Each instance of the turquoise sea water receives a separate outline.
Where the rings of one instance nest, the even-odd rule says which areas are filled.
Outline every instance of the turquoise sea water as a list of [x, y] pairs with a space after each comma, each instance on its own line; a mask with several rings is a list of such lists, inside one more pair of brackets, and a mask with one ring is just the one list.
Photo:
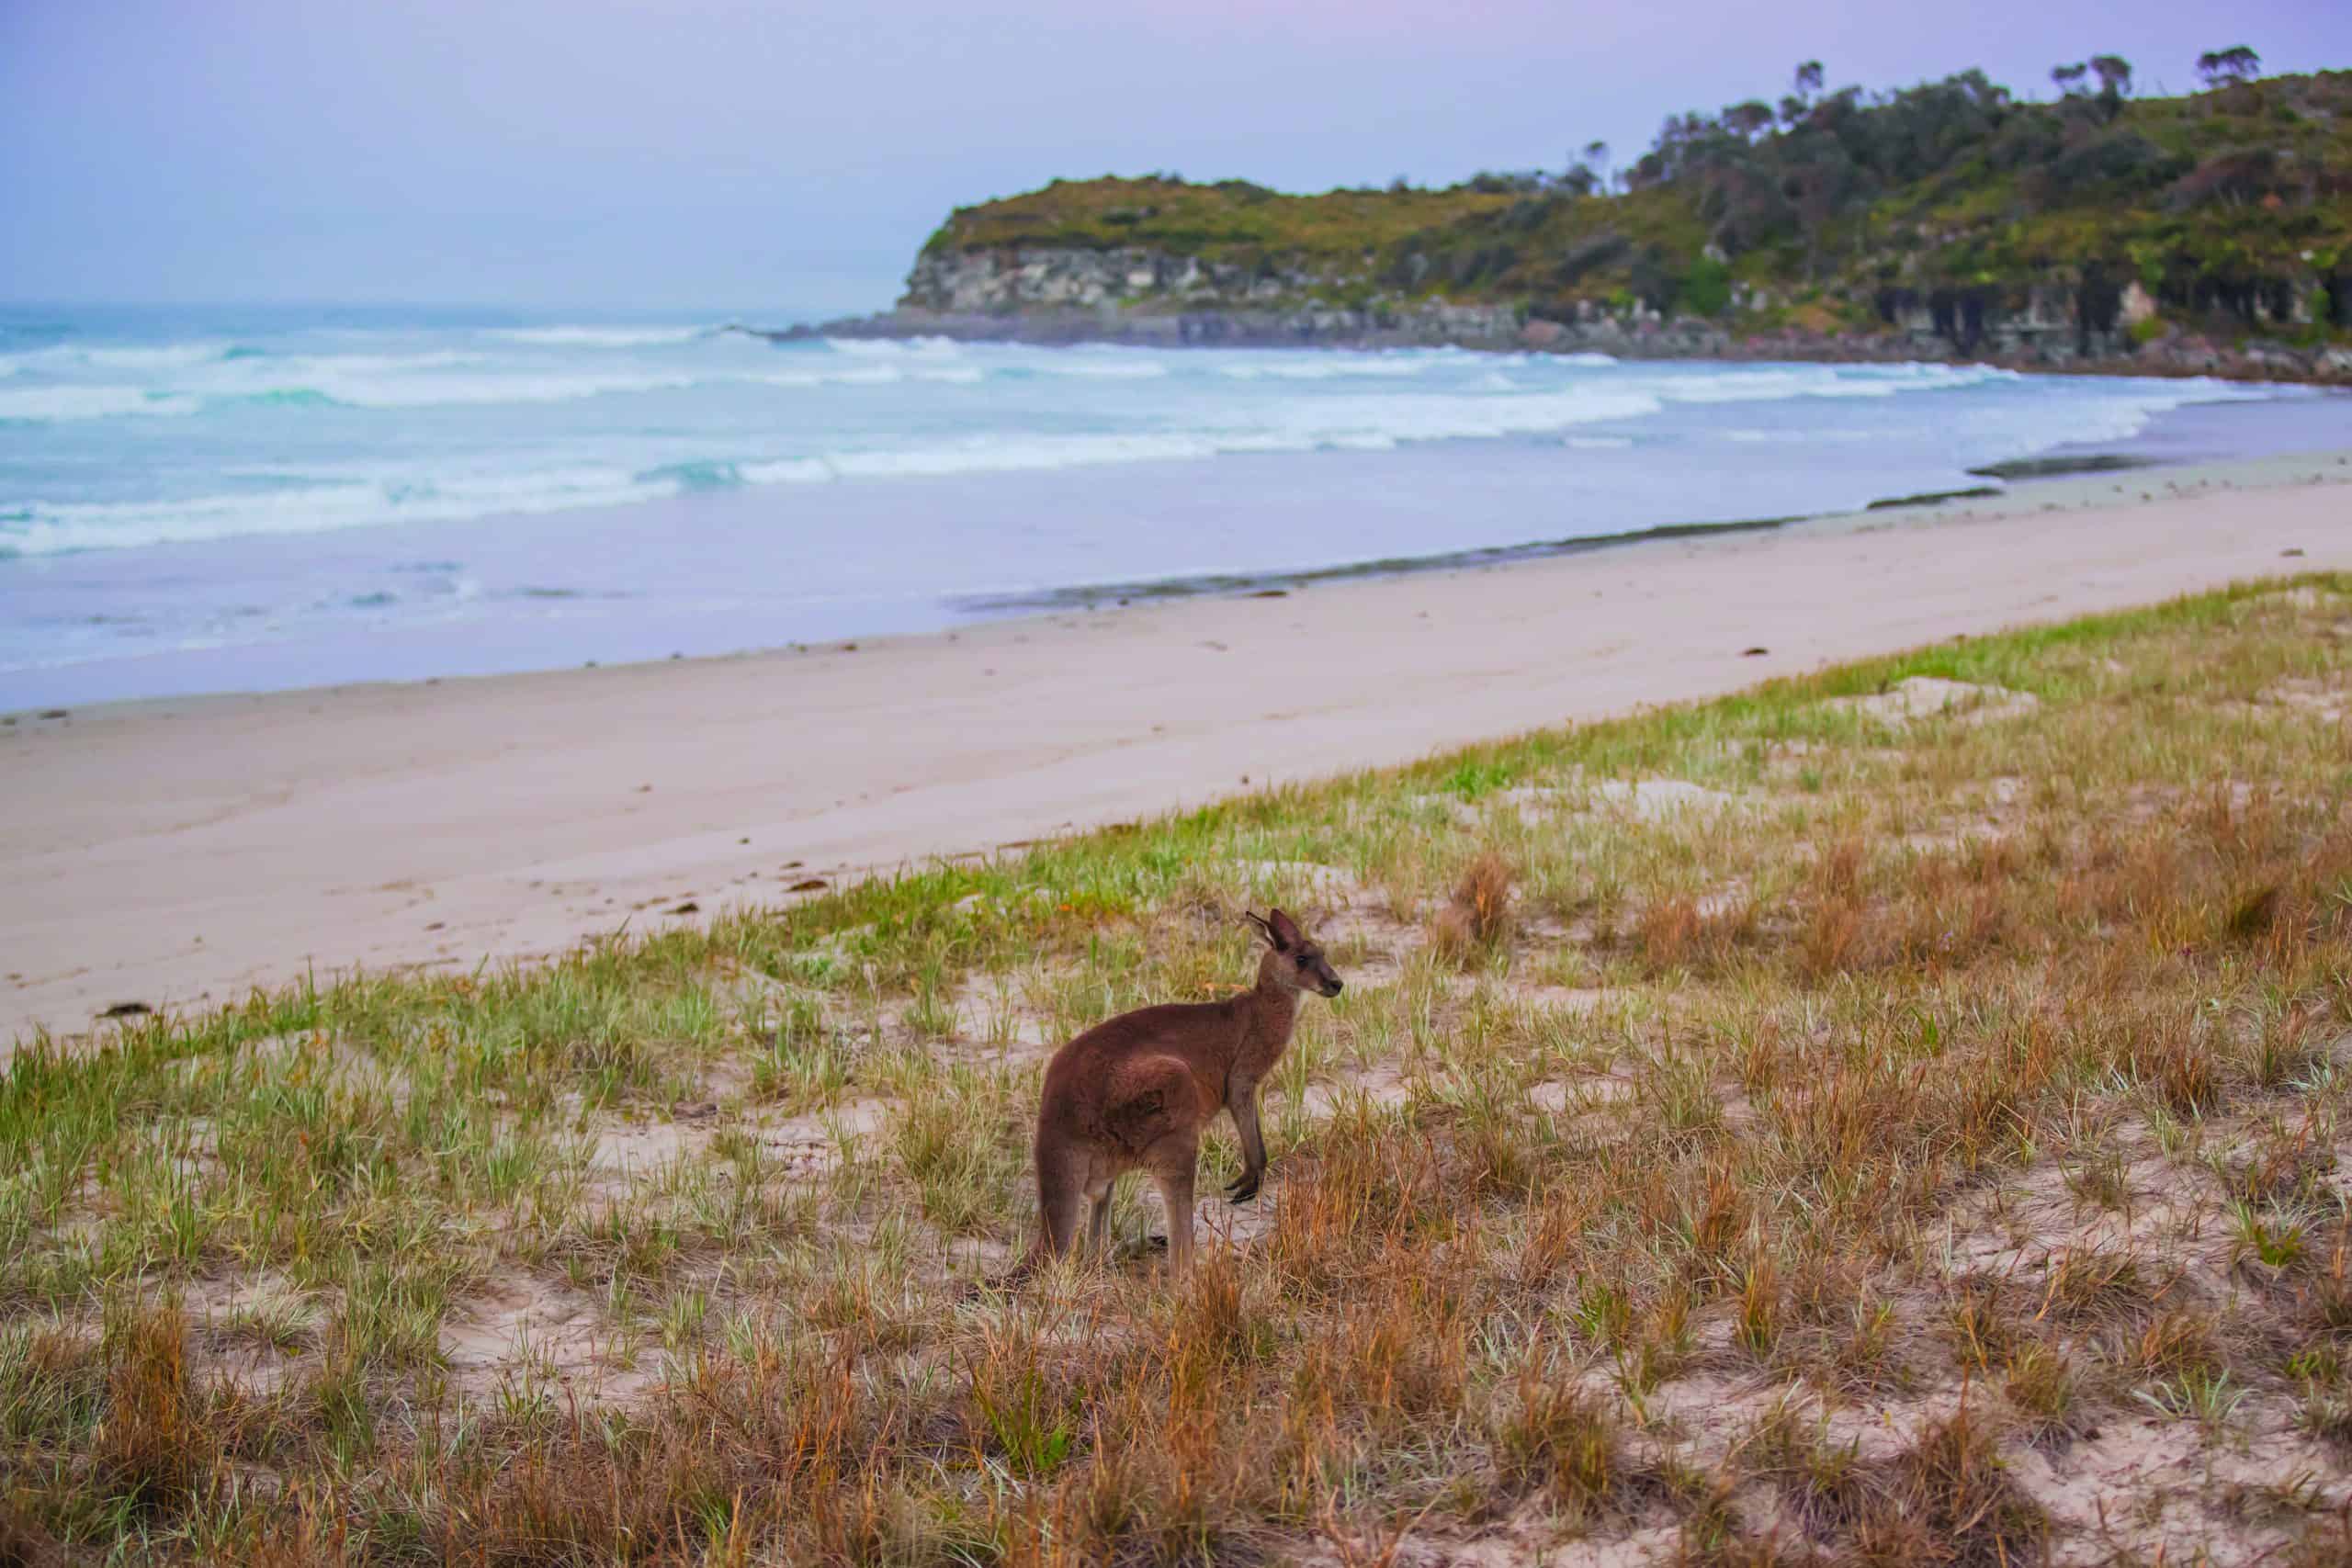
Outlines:
[[1190, 352], [813, 341], [784, 346], [723, 330], [724, 318], [560, 318], [419, 310], [88, 310], [0, 309], [0, 705], [536, 667], [940, 626], [987, 604], [1093, 583], [1280, 571], [1860, 505], [1874, 498], [1978, 484], [1965, 470], [2061, 446], [2132, 440], [2183, 405], [2278, 395], [2205, 382], [2029, 378], [1977, 367], [1665, 364], [1455, 352]]

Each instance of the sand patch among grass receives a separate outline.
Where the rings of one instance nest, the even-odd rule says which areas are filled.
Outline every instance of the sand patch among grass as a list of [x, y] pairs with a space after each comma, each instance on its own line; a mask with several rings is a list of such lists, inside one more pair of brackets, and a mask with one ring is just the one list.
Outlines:
[[1899, 681], [1883, 691], [1868, 694], [1827, 699], [1822, 707], [1889, 728], [1901, 728], [1931, 719], [1968, 725], [1991, 724], [2021, 717], [2038, 709], [2041, 701], [2031, 694], [1987, 684], [1976, 684], [1935, 677], [1915, 676]]

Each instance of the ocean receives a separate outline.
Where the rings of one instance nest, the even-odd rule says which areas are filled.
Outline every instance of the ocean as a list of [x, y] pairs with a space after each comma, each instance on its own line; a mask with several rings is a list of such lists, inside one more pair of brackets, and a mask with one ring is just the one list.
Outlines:
[[938, 628], [988, 614], [1561, 543], [1678, 526], [1810, 514], [1986, 483], [1968, 470], [2052, 450], [2143, 441], [2185, 408], [2320, 395], [2199, 381], [2033, 377], [1973, 366], [1663, 363], [1450, 351], [1187, 351], [810, 340], [777, 345], [713, 320], [389, 310], [0, 309], [0, 706], [495, 672]]

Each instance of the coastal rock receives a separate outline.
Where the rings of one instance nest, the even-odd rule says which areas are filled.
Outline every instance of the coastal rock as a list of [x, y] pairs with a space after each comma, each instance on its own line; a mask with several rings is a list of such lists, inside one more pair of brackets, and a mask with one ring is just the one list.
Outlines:
[[2132, 316], [2130, 290], [2106, 325], [2086, 323], [2070, 288], [2026, 288], [2010, 302], [1899, 296], [1882, 301], [1883, 325], [1877, 332], [1822, 331], [1727, 318], [1668, 317], [1640, 305], [1583, 301], [1541, 315], [1520, 304], [1376, 298], [1365, 304], [1327, 304], [1311, 297], [1317, 280], [1302, 275], [1240, 280], [1193, 262], [1160, 257], [1148, 276], [1170, 283], [1138, 294], [1128, 288], [1147, 269], [1133, 258], [1077, 251], [924, 259], [906, 299], [891, 311], [763, 336], [899, 339], [920, 337], [1057, 345], [1096, 342], [1151, 347], [1321, 347], [1363, 349], [1450, 346], [1484, 350], [1606, 355], [1615, 358], [1897, 363], [1929, 361], [1990, 364], [2012, 368], [2352, 384], [2352, 349], [2250, 337], [2225, 342], [2186, 331], [2145, 332], [2154, 315]]
[[[1093, 342], [1157, 346], [1393, 348], [1442, 346], [1664, 359], [1984, 362], [2023, 369], [2088, 370], [2335, 383], [2352, 382], [2352, 349], [2249, 334], [2223, 341], [2168, 327], [2159, 300], [2136, 278], [2118, 288], [2092, 275], [2075, 280], [1878, 289], [1873, 330], [1826, 327], [1827, 317], [1789, 311], [1771, 290], [1739, 285], [1720, 315], [1669, 314], [1626, 294], [1530, 304], [1402, 292], [1374, 276], [1256, 256], [1247, 263], [1182, 254], [1149, 246], [1020, 245], [967, 248], [933, 244], [918, 258], [898, 307], [881, 314], [764, 336], [916, 337], [1057, 344]], [[2307, 330], [2335, 309], [2327, 282], [2315, 275], [2273, 288], [2263, 308], [2279, 328]]]

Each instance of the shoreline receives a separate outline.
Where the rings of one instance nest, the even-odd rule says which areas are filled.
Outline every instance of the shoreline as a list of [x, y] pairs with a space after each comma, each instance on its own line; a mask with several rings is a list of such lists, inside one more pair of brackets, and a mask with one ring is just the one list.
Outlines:
[[1710, 695], [1834, 662], [2017, 625], [2125, 607], [2262, 574], [2352, 568], [2352, 539], [2340, 525], [2352, 449], [2040, 481], [2003, 496], [1834, 517], [1761, 533], [1662, 539], [1514, 563], [1328, 582], [1278, 598], [1192, 596], [1103, 613], [1061, 611], [820, 648], [523, 674], [109, 704], [0, 729], [0, 773], [19, 807], [0, 829], [0, 874], [16, 892], [0, 916], [0, 1044], [41, 1027], [78, 1034], [109, 1006], [210, 1007], [316, 972], [532, 959], [625, 925], [641, 931], [735, 905], [785, 902], [797, 884], [969, 853], [1556, 724]]
[[[2179, 488], [2178, 473], [2195, 485], [2278, 484], [2283, 468], [2346, 456], [2330, 451], [2198, 462], [2086, 450], [2006, 461], [1967, 470], [1970, 475], [2002, 481], [1952, 490], [1873, 499], [1856, 508], [1725, 521], [1662, 523], [1621, 532], [1471, 547], [1426, 555], [1380, 558], [1308, 568], [1070, 585], [1023, 592], [961, 596], [949, 602], [986, 618], [1114, 609], [1195, 598], [1281, 597], [1295, 590], [1453, 571], [1480, 571], [1661, 542], [1696, 541], [1816, 526], [1869, 525], [1884, 513], [1908, 513], [1907, 521], [1928, 527], [1939, 516], [1971, 520], [1979, 505], [1989, 514], [2001, 515], [2053, 504], [2077, 503], [2103, 481], [2106, 491], [2130, 494], [2132, 487]], [[2000, 483], [2030, 486], [2022, 495]], [[2057, 487], [2076, 480], [2073, 491]]]
[[[1625, 547], [1647, 540], [1777, 529], [1937, 502], [1941, 516], [2065, 498], [2051, 485], [2110, 469], [2118, 495], [2157, 494], [2216, 464], [2254, 483], [2270, 462], [2335, 444], [2352, 425], [2352, 394], [2279, 388], [2269, 397], [2216, 396], [2161, 410], [2132, 434], [2065, 442], [1977, 468], [1886, 461], [1855, 446], [1809, 446], [1804, 429], [1669, 434], [1668, 443], [1749, 440], [1728, 479], [1619, 435], [1566, 456], [1552, 439], [1403, 442], [1389, 449], [1222, 453], [1215, 458], [1155, 458], [986, 475], [908, 475], [821, 485], [744, 485], [598, 506], [82, 552], [0, 564], [63, 637], [45, 658], [0, 670], [0, 719], [126, 700], [462, 678], [695, 658], [967, 628], [997, 617], [1216, 595], [1273, 594], [1380, 576], [1408, 576]], [[202, 631], [193, 640], [116, 638], [93, 658], [77, 649], [75, 627], [111, 620], [121, 607]], [[815, 581], [799, 576], [800, 553], [825, 536], [897, 541], [846, 571], [836, 554]], [[972, 540], [1022, 541], [1044, 526], [1049, 542], [1035, 562], [1018, 548], [976, 556]], [[642, 558], [635, 578], [563, 563]], [[239, 635], [277, 611], [288, 630]], [[1077, 540], [1126, 540], [1115, 550]]]

